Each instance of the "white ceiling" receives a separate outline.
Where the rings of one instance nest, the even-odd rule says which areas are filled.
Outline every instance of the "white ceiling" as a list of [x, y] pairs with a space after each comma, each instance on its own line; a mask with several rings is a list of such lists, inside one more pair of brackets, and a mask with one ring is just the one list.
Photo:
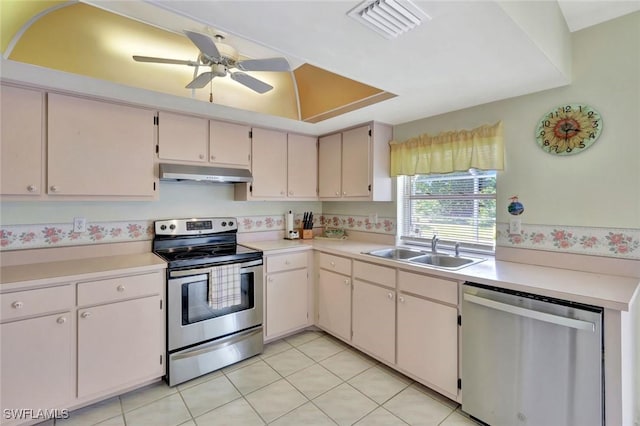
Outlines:
[[640, 9], [640, 1], [504, 1], [415, 1], [431, 18], [416, 29], [393, 40], [386, 39], [350, 18], [346, 14], [361, 1], [266, 0], [258, 1], [149, 0], [144, 1], [87, 0], [91, 4], [177, 32], [187, 29], [202, 31], [223, 31], [227, 36], [227, 41], [244, 55], [252, 57], [286, 56], [294, 67], [305, 62], [398, 95], [393, 99], [314, 124], [264, 117], [260, 124], [315, 134], [319, 134], [371, 120], [398, 124], [459, 109], [569, 84], [571, 75], [570, 32]]

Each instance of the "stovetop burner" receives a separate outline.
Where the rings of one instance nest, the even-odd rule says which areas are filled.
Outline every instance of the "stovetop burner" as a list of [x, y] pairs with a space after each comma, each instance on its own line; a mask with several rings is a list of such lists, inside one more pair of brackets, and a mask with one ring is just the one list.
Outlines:
[[262, 259], [262, 252], [237, 244], [237, 221], [233, 218], [207, 218], [205, 219], [182, 219], [159, 221], [155, 222], [156, 235], [153, 241], [153, 252], [167, 261], [170, 269], [181, 269], [195, 267], [206, 267], [222, 264], [243, 262]]

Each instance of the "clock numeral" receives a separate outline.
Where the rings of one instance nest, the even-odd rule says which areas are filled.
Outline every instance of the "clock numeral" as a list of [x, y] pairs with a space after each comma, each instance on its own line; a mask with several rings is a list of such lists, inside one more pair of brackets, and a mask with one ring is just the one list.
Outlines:
[[594, 114], [594, 112], [592, 111], [588, 111], [587, 116], [589, 117], [587, 118], [592, 118]]
[[570, 112], [572, 111], [572, 107], [569, 105], [564, 107], [564, 112]]
[[598, 121], [594, 121], [592, 122], [593, 126], [593, 127], [597, 128], [598, 126]]
[[546, 130], [542, 130], [540, 133], [540, 136], [543, 137], [544, 137], [546, 132], [544, 131]]
[[589, 132], [589, 136], [591, 139], [595, 139], [595, 135], [592, 131], [590, 134]]
[[584, 148], [587, 146], [584, 143], [584, 139], [582, 139], [579, 144], [579, 148]]
[[567, 149], [566, 147], [566, 152], [569, 153], [573, 150], [571, 149], [573, 148], [569, 147]]
[[544, 142], [544, 146], [549, 146], [550, 144], [549, 140], [547, 139], [545, 139]]
[[545, 120], [543, 123], [544, 127], [550, 127], [551, 125], [551, 124], [550, 120]]

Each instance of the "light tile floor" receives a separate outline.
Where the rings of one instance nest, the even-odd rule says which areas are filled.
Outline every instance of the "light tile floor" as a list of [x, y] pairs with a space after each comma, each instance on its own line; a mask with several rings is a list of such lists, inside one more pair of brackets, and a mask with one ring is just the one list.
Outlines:
[[269, 424], [282, 426], [291, 425], [317, 426], [324, 425], [368, 425], [372, 426], [415, 425], [469, 426], [477, 424], [462, 413], [458, 404], [407, 378], [323, 332], [308, 330], [266, 345], [264, 352], [260, 355], [172, 388], [161, 382], [72, 412], [69, 419], [56, 420], [55, 424], [68, 426], [81, 425], [122, 426], [237, 425], [244, 426]]

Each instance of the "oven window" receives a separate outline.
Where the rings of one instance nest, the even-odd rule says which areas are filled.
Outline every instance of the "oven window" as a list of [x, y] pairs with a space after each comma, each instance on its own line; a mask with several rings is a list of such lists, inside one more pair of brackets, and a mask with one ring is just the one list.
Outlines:
[[208, 281], [204, 280], [186, 283], [182, 285], [182, 325], [186, 325], [229, 314], [254, 308], [254, 273], [241, 273], [241, 303], [223, 308], [219, 309], [211, 308], [208, 303]]

